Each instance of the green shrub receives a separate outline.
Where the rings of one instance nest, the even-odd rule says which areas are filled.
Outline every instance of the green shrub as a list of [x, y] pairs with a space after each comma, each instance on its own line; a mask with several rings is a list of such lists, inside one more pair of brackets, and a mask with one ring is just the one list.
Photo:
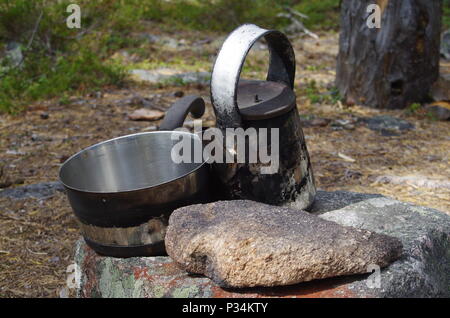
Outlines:
[[37, 99], [64, 96], [78, 90], [84, 91], [95, 90], [104, 85], [121, 84], [125, 75], [122, 67], [107, 62], [114, 52], [123, 49], [132, 50], [140, 55], [146, 54], [145, 40], [136, 37], [136, 32], [144, 31], [149, 22], [164, 30], [172, 32], [185, 29], [228, 32], [244, 22], [255, 23], [267, 28], [281, 28], [291, 23], [285, 18], [277, 17], [278, 13], [283, 12], [286, 5], [310, 16], [304, 23], [310, 28], [331, 27], [337, 24], [337, 14], [338, 0], [209, 0], [76, 0], [82, 11], [82, 30], [68, 29], [65, 22], [68, 15], [66, 11], [67, 5], [73, 2], [69, 0], [0, 0], [0, 51], [3, 51], [8, 43], [14, 42], [19, 44], [24, 58], [19, 65], [13, 65], [0, 53], [0, 111], [13, 112], [19, 110], [20, 106]]
[[333, 87], [327, 90], [322, 92], [319, 88], [317, 83], [315, 80], [311, 80], [306, 83], [306, 85], [302, 86], [302, 94], [308, 98], [312, 104], [321, 103], [335, 104], [342, 99], [337, 88]]
[[303, 21], [306, 27], [314, 29], [318, 28], [327, 29], [336, 29], [339, 25], [339, 15], [340, 11], [339, 6], [339, 0], [309, 0], [305, 1], [298, 1], [299, 3], [293, 7], [300, 12], [306, 14], [309, 18]]
[[89, 92], [96, 90], [105, 85], [120, 85], [124, 79], [125, 73], [121, 66], [103, 62], [94, 54], [88, 50], [82, 50], [76, 55], [64, 57], [60, 56], [55, 63], [38, 55], [34, 58], [34, 54], [28, 56], [29, 61], [25, 62], [23, 68], [9, 71], [2, 79], [0, 83], [0, 110], [11, 112], [15, 112], [21, 109], [26, 102], [43, 98], [49, 98], [76, 91]]
[[416, 112], [423, 106], [419, 103], [412, 103], [407, 109], [408, 112], [412, 114], [418, 113]]
[[143, 18], [163, 23], [167, 25], [179, 28], [188, 28], [200, 30], [229, 31], [242, 23], [249, 22], [266, 25], [278, 25], [281, 19], [276, 17], [276, 13], [281, 11], [281, 6], [293, 2], [291, 1], [257, 0], [249, 0], [245, 1], [239, 0], [173, 0], [169, 2], [162, 0], [148, 0], [143, 2]]
[[450, 27], [450, 0], [444, 0], [443, 8], [443, 25], [444, 29], [449, 29]]
[[[70, 2], [66, 1], [20, 0], [0, 0], [0, 39], [2, 43], [19, 42], [23, 58], [20, 64], [8, 65], [8, 59], [3, 59], [3, 66], [0, 70], [0, 111], [17, 112], [28, 102], [37, 99], [53, 97], [77, 90], [86, 91], [95, 90], [102, 86], [121, 83], [125, 73], [121, 67], [104, 61], [105, 56], [99, 55], [89, 43], [89, 37], [78, 38], [79, 30], [66, 28], [65, 20], [67, 16], [66, 7]], [[83, 7], [82, 22], [87, 27], [94, 22], [93, 15], [101, 15], [103, 11], [96, 11], [92, 2], [80, 1], [86, 7]], [[96, 5], [100, 3], [113, 2], [100, 0]]]

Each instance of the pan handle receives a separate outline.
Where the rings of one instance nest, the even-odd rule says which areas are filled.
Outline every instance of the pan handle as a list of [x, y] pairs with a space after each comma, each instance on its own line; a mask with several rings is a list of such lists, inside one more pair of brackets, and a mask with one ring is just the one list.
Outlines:
[[182, 98], [177, 101], [170, 107], [166, 113], [165, 117], [159, 128], [159, 131], [170, 131], [183, 126], [183, 124], [189, 111], [194, 118], [200, 118], [204, 114], [205, 110], [205, 105], [204, 101], [201, 97], [194, 95], [190, 95]]

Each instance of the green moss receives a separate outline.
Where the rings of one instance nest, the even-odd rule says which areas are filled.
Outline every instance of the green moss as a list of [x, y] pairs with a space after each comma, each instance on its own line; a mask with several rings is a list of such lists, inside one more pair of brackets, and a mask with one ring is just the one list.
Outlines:
[[408, 108], [408, 112], [412, 113], [413, 114], [417, 112], [422, 106], [420, 103], [412, 103]]
[[303, 87], [301, 91], [304, 96], [305, 94], [312, 104], [326, 103], [329, 104], [335, 104], [342, 99], [337, 88], [333, 87], [330, 89], [325, 91], [321, 91], [318, 86], [315, 80], [311, 80]]
[[197, 286], [185, 286], [187, 287], [182, 287], [174, 289], [172, 293], [173, 297], [176, 298], [191, 298], [195, 296], [198, 292], [199, 291]]
[[314, 29], [320, 28], [323, 29], [336, 29], [339, 25], [339, 15], [340, 11], [339, 6], [339, 0], [310, 0], [306, 1], [301, 1], [293, 7], [298, 11], [307, 15], [309, 18], [303, 21], [306, 27]]
[[152, 297], [155, 298], [160, 298], [164, 297], [165, 293], [165, 288], [161, 286], [157, 285], [152, 288]]
[[443, 25], [444, 29], [449, 29], [450, 27], [450, 0], [444, 0], [443, 9]]
[[142, 296], [144, 281], [141, 279], [139, 279], [135, 281], [133, 276], [131, 276], [131, 279], [133, 279], [133, 283], [134, 283], [131, 296], [133, 298], [140, 298], [144, 296]]
[[112, 267], [111, 260], [107, 257], [104, 262], [101, 266], [99, 266], [98, 274], [96, 274], [100, 276], [99, 281], [99, 291], [102, 292], [104, 291], [108, 294], [102, 296], [106, 298], [111, 296], [112, 293], [111, 286], [113, 276], [111, 275]]
[[147, 59], [137, 63], [131, 63], [125, 66], [127, 70], [138, 69], [152, 70], [164, 68], [181, 70], [184, 71], [209, 71], [211, 67], [211, 63], [207, 60], [195, 59], [189, 59], [189, 60], [178, 57], [164, 61]]

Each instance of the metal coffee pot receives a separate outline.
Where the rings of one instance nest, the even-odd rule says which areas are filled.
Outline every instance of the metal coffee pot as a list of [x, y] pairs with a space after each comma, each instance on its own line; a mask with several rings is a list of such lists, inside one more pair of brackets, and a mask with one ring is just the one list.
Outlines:
[[[294, 92], [295, 64], [295, 57], [293, 49], [287, 37], [279, 31], [267, 30], [251, 24], [245, 24], [233, 31], [224, 42], [215, 62], [211, 82], [211, 99], [217, 120], [217, 127], [226, 135], [234, 128], [242, 128], [239, 133], [246, 132], [253, 127], [259, 141], [256, 148], [250, 137], [245, 140], [245, 160], [240, 162], [226, 162], [213, 165], [223, 194], [229, 199], [246, 199], [278, 205], [292, 203], [298, 208], [304, 209], [310, 206], [314, 199], [316, 192], [312, 168], [296, 105], [296, 97]], [[246, 57], [253, 44], [263, 36], [267, 42], [270, 54], [270, 60], [267, 80], [263, 81], [240, 79], [240, 74]], [[270, 153], [275, 158], [278, 152], [278, 163], [275, 170], [268, 171], [267, 165], [259, 156], [256, 163], [249, 160], [255, 151]], [[236, 143], [230, 147], [226, 145], [226, 151], [236, 158], [241, 150]], [[270, 142], [263, 144], [264, 139]]]

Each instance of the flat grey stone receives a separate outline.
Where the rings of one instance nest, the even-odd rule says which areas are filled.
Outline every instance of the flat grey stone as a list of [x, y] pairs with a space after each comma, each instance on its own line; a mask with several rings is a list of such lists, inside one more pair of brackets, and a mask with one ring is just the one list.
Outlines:
[[10, 66], [14, 68], [15, 67], [19, 66], [23, 61], [23, 55], [22, 48], [21, 44], [13, 41], [14, 42], [8, 42], [6, 46], [6, 57], [8, 58], [8, 62], [10, 62]]
[[54, 195], [58, 191], [62, 192], [64, 189], [63, 185], [58, 181], [54, 182], [48, 182], [33, 184], [12, 188], [10, 188], [0, 191], [0, 197], [8, 197], [14, 199], [22, 199], [29, 198], [44, 199], [48, 198]]
[[[450, 101], [450, 74], [440, 74], [439, 78], [433, 84], [430, 90], [430, 96], [436, 103], [430, 104], [432, 105], [436, 104], [440, 105], [440, 102], [446, 101]], [[449, 38], [450, 36], [450, 31], [449, 33]]]
[[445, 59], [450, 60], [450, 30], [447, 30], [447, 31], [443, 33], [441, 43], [441, 49], [440, 51], [442, 55]]
[[447, 108], [450, 103], [448, 102], [439, 102], [431, 105], [428, 105], [426, 109], [427, 109], [428, 113], [438, 120], [444, 121], [449, 120], [450, 120], [450, 108]]
[[187, 72], [183, 73], [176, 70], [169, 69], [149, 70], [139, 69], [131, 70], [131, 75], [136, 79], [140, 81], [152, 83], [157, 84], [186, 84], [197, 83], [206, 85], [210, 82], [211, 74], [208, 72]]
[[363, 121], [367, 124], [369, 129], [376, 131], [381, 132], [382, 135], [387, 136], [395, 136], [400, 134], [401, 132], [413, 129], [416, 127], [407, 121], [394, 117], [387, 115], [379, 115], [381, 116], [376, 116], [368, 118], [364, 118]]
[[313, 213], [320, 214], [328, 212], [333, 210], [337, 210], [352, 204], [356, 203], [373, 198], [378, 198], [383, 196], [379, 194], [370, 194], [358, 193], [346, 191], [338, 191], [330, 192], [318, 190], [316, 194], [315, 199], [312, 205], [308, 210], [308, 211]]
[[150, 43], [158, 44], [161, 47], [166, 47], [172, 49], [177, 49], [181, 47], [186, 46], [186, 41], [184, 40], [180, 40], [173, 38], [165, 36], [160, 36], [152, 34], [146, 33], [142, 33], [141, 35], [140, 33], [140, 38], [149, 42]]
[[383, 268], [400, 257], [402, 249], [401, 244], [397, 239], [363, 230], [359, 230], [327, 221], [303, 211], [290, 208], [273, 206], [252, 201], [235, 200], [193, 205], [175, 210], [170, 218], [165, 240], [167, 253], [181, 267], [191, 273], [204, 274], [220, 286], [241, 288], [260, 286], [275, 286], [290, 285], [311, 280], [344, 275], [367, 273], [369, 266], [374, 264]]
[[385, 269], [380, 272], [380, 288], [376, 290], [369, 290], [365, 281], [354, 282], [352, 288], [360, 294], [379, 295], [386, 297], [450, 297], [450, 216], [436, 210], [412, 205], [384, 197], [372, 198], [349, 205], [341, 209], [319, 215], [324, 219], [336, 222], [343, 225], [389, 235], [400, 239], [403, 244], [403, 257]]

